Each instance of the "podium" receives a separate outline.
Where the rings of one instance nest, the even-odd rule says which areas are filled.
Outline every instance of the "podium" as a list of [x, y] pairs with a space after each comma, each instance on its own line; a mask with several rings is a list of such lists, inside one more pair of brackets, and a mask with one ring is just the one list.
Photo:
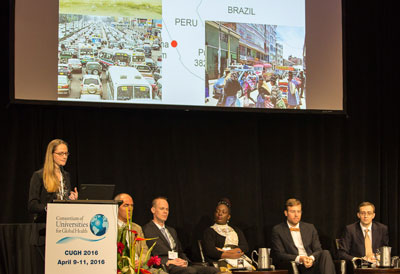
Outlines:
[[68, 274], [72, 273], [76, 274], [99, 273], [117, 273], [117, 239], [118, 229], [117, 224], [118, 206], [118, 202], [114, 201], [83, 200], [69, 201], [55, 201], [47, 205], [46, 245], [45, 260], [45, 274]]

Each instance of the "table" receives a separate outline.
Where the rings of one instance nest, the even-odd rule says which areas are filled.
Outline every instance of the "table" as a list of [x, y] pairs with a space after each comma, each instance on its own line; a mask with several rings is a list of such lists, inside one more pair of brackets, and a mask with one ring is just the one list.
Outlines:
[[354, 274], [380, 274], [391, 273], [389, 274], [396, 273], [400, 273], [400, 268], [359, 268], [354, 270]]
[[288, 270], [275, 270], [273, 271], [232, 271], [232, 274], [288, 274]]

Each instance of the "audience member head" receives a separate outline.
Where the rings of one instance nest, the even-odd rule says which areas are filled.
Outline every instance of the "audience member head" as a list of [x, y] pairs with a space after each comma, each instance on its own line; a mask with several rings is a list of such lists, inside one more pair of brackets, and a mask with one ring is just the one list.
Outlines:
[[369, 202], [363, 202], [359, 205], [358, 210], [357, 216], [360, 220], [360, 222], [364, 227], [368, 227], [372, 222], [375, 217], [375, 205]]
[[302, 213], [302, 206], [301, 202], [297, 199], [293, 198], [289, 199], [288, 199], [285, 204], [285, 209], [284, 213], [287, 218], [288, 223], [292, 226], [295, 226], [300, 222]]
[[153, 198], [151, 211], [153, 215], [153, 221], [158, 224], [160, 225], [164, 225], [164, 224], [168, 218], [169, 212], [169, 205], [166, 197], [158, 197], [154, 199]]
[[276, 75], [272, 75], [270, 78], [270, 81], [271, 85], [275, 86], [274, 85], [276, 84], [277, 80], [277, 76]]
[[133, 212], [134, 204], [132, 197], [130, 195], [125, 193], [122, 193], [115, 196], [114, 200], [121, 200], [122, 202], [118, 209], [118, 219], [126, 223], [128, 219], [131, 220]]
[[216, 224], [224, 225], [228, 223], [231, 217], [231, 203], [229, 199], [225, 198], [222, 198], [217, 204], [217, 205], [214, 216]]
[[238, 74], [236, 72], [232, 72], [230, 75], [230, 78], [234, 80], [237, 80], [238, 78]]
[[45, 188], [49, 192], [54, 192], [58, 191], [60, 184], [59, 180], [57, 176], [56, 171], [61, 167], [65, 166], [69, 155], [68, 146], [66, 142], [60, 139], [54, 139], [48, 144], [46, 152], [44, 165], [43, 170], [43, 179]]
[[225, 81], [229, 79], [231, 74], [231, 72], [229, 68], [228, 68], [224, 70]]

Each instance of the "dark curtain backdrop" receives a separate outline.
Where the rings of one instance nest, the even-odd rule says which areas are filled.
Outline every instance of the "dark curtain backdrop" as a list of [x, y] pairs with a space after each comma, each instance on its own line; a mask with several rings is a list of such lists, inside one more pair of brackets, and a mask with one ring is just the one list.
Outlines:
[[[344, 1], [345, 28], [344, 37], [345, 90], [347, 95], [347, 115], [311, 114], [269, 114], [160, 110], [125, 109], [89, 107], [72, 107], [8, 104], [9, 71], [2, 72], [0, 153], [1, 211], [0, 223], [21, 223], [31, 221], [27, 211], [28, 188], [31, 174], [42, 166], [47, 143], [54, 138], [61, 138], [69, 142], [71, 155], [66, 168], [71, 173], [73, 184], [94, 183], [112, 183], [117, 185], [116, 192], [126, 192], [132, 194], [135, 204], [134, 221], [143, 225], [151, 219], [150, 204], [153, 198], [160, 195], [168, 197], [170, 205], [169, 225], [176, 227], [183, 243], [189, 252], [194, 240], [201, 237], [202, 230], [212, 222], [212, 214], [218, 198], [229, 197], [233, 204], [232, 221], [244, 230], [251, 248], [270, 246], [270, 233], [272, 226], [283, 220], [283, 205], [287, 198], [296, 197], [303, 201], [303, 220], [316, 224], [324, 247], [330, 249], [334, 238], [338, 237], [345, 224], [356, 221], [357, 204], [366, 200], [376, 204], [376, 219], [388, 225], [390, 230], [390, 245], [394, 247], [393, 254], [399, 254], [399, 130], [397, 50], [395, 39], [399, 32], [394, 27], [397, 17], [392, 1], [369, 2]], [[9, 26], [8, 6], [5, 2], [1, 20], [5, 29]], [[3, 59], [11, 58], [10, 69], [13, 70], [12, 59], [7, 53], [12, 41], [2, 44]]]

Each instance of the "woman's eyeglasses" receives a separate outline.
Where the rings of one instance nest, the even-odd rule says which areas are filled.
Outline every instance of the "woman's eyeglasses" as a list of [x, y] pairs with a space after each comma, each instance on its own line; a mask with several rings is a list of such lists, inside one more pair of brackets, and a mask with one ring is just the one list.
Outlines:
[[54, 152], [54, 154], [57, 154], [59, 156], [67, 156], [67, 157], [71, 154], [68, 152]]

